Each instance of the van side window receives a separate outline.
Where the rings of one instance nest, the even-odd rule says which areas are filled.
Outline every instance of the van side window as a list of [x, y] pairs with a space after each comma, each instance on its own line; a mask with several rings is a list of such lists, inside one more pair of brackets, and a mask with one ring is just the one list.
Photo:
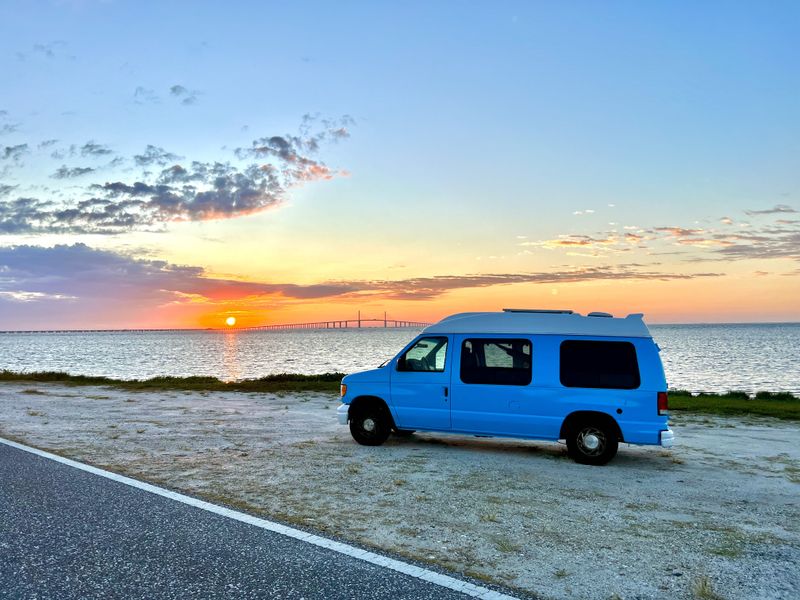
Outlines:
[[619, 342], [568, 340], [561, 343], [560, 350], [560, 378], [562, 385], [566, 387], [620, 389], [634, 389], [640, 387], [640, 374], [634, 345], [629, 342]]
[[443, 372], [445, 367], [445, 362], [448, 340], [446, 337], [427, 337], [419, 340], [398, 360], [397, 371], [418, 371]]
[[531, 355], [531, 344], [529, 340], [521, 339], [489, 339], [477, 338], [465, 340], [462, 345], [461, 356], [460, 375], [462, 382], [469, 384], [520, 385], [528, 385], [531, 381], [532, 376]]

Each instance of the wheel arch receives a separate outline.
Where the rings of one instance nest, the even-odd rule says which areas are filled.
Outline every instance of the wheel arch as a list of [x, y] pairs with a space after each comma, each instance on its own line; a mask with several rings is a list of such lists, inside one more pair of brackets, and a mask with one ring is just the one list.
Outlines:
[[354, 398], [350, 403], [350, 408], [348, 411], [348, 420], [350, 419], [350, 415], [355, 413], [364, 407], [369, 406], [380, 406], [387, 416], [390, 421], [391, 428], [395, 429], [396, 427], [393, 415], [386, 401], [377, 396], [371, 395], [364, 395]]
[[607, 424], [616, 434], [618, 441], [624, 442], [624, 438], [620, 427], [617, 421], [612, 415], [600, 411], [584, 410], [571, 412], [564, 420], [560, 428], [559, 439], [566, 439], [571, 429], [581, 423], [590, 422], [599, 422]]

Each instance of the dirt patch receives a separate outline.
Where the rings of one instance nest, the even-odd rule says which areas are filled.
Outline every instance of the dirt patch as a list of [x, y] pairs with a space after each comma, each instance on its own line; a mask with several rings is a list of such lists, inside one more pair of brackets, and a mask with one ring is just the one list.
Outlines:
[[515, 587], [548, 598], [694, 598], [710, 592], [724, 598], [787, 598], [800, 596], [800, 443], [798, 425], [764, 418], [681, 417], [673, 425], [679, 445], [675, 450], [622, 445], [616, 460], [602, 468], [573, 464], [559, 444], [427, 434], [392, 439], [378, 449], [358, 446], [335, 418], [336, 396], [319, 393], [256, 394], [213, 392], [136, 392], [107, 388], [66, 388], [58, 385], [0, 384], [0, 434], [134, 477], [165, 484], [208, 499], [440, 565], [457, 572]]

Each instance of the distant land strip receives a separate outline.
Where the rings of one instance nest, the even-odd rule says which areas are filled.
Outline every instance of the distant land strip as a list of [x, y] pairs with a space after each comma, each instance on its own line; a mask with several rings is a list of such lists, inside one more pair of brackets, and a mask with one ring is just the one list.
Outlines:
[[399, 319], [380, 318], [363, 318], [359, 317], [350, 319], [339, 319], [300, 323], [293, 323], [258, 325], [253, 326], [204, 328], [134, 328], [112, 329], [51, 329], [29, 330], [0, 330], [0, 334], [50, 334], [73, 333], [146, 333], [169, 332], [222, 332], [277, 331], [359, 329], [389, 329], [424, 328], [432, 323]]
[[[314, 375], [287, 373], [269, 375], [260, 378], [225, 381], [209, 376], [177, 377], [165, 376], [141, 380], [133, 379], [127, 380], [96, 376], [72, 375], [67, 373], [47, 371], [37, 372], [18, 372], [0, 369], [0, 382], [56, 383], [74, 386], [109, 386], [132, 390], [147, 391], [167, 390], [252, 392], [311, 391], [338, 393], [341, 379], [345, 374], [336, 372]], [[754, 396], [742, 391], [732, 391], [720, 394], [706, 392], [694, 394], [686, 390], [672, 389], [669, 393], [669, 408], [676, 412], [700, 413], [727, 416], [761, 416], [800, 421], [800, 398], [789, 392], [758, 392]]]

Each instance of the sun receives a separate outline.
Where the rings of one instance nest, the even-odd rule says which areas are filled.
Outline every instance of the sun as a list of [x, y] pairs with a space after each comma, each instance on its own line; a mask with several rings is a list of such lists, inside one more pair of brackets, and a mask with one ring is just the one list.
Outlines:
[[236, 323], [236, 318], [232, 316], [229, 316], [225, 321], [227, 325], [231, 327], [235, 325]]

